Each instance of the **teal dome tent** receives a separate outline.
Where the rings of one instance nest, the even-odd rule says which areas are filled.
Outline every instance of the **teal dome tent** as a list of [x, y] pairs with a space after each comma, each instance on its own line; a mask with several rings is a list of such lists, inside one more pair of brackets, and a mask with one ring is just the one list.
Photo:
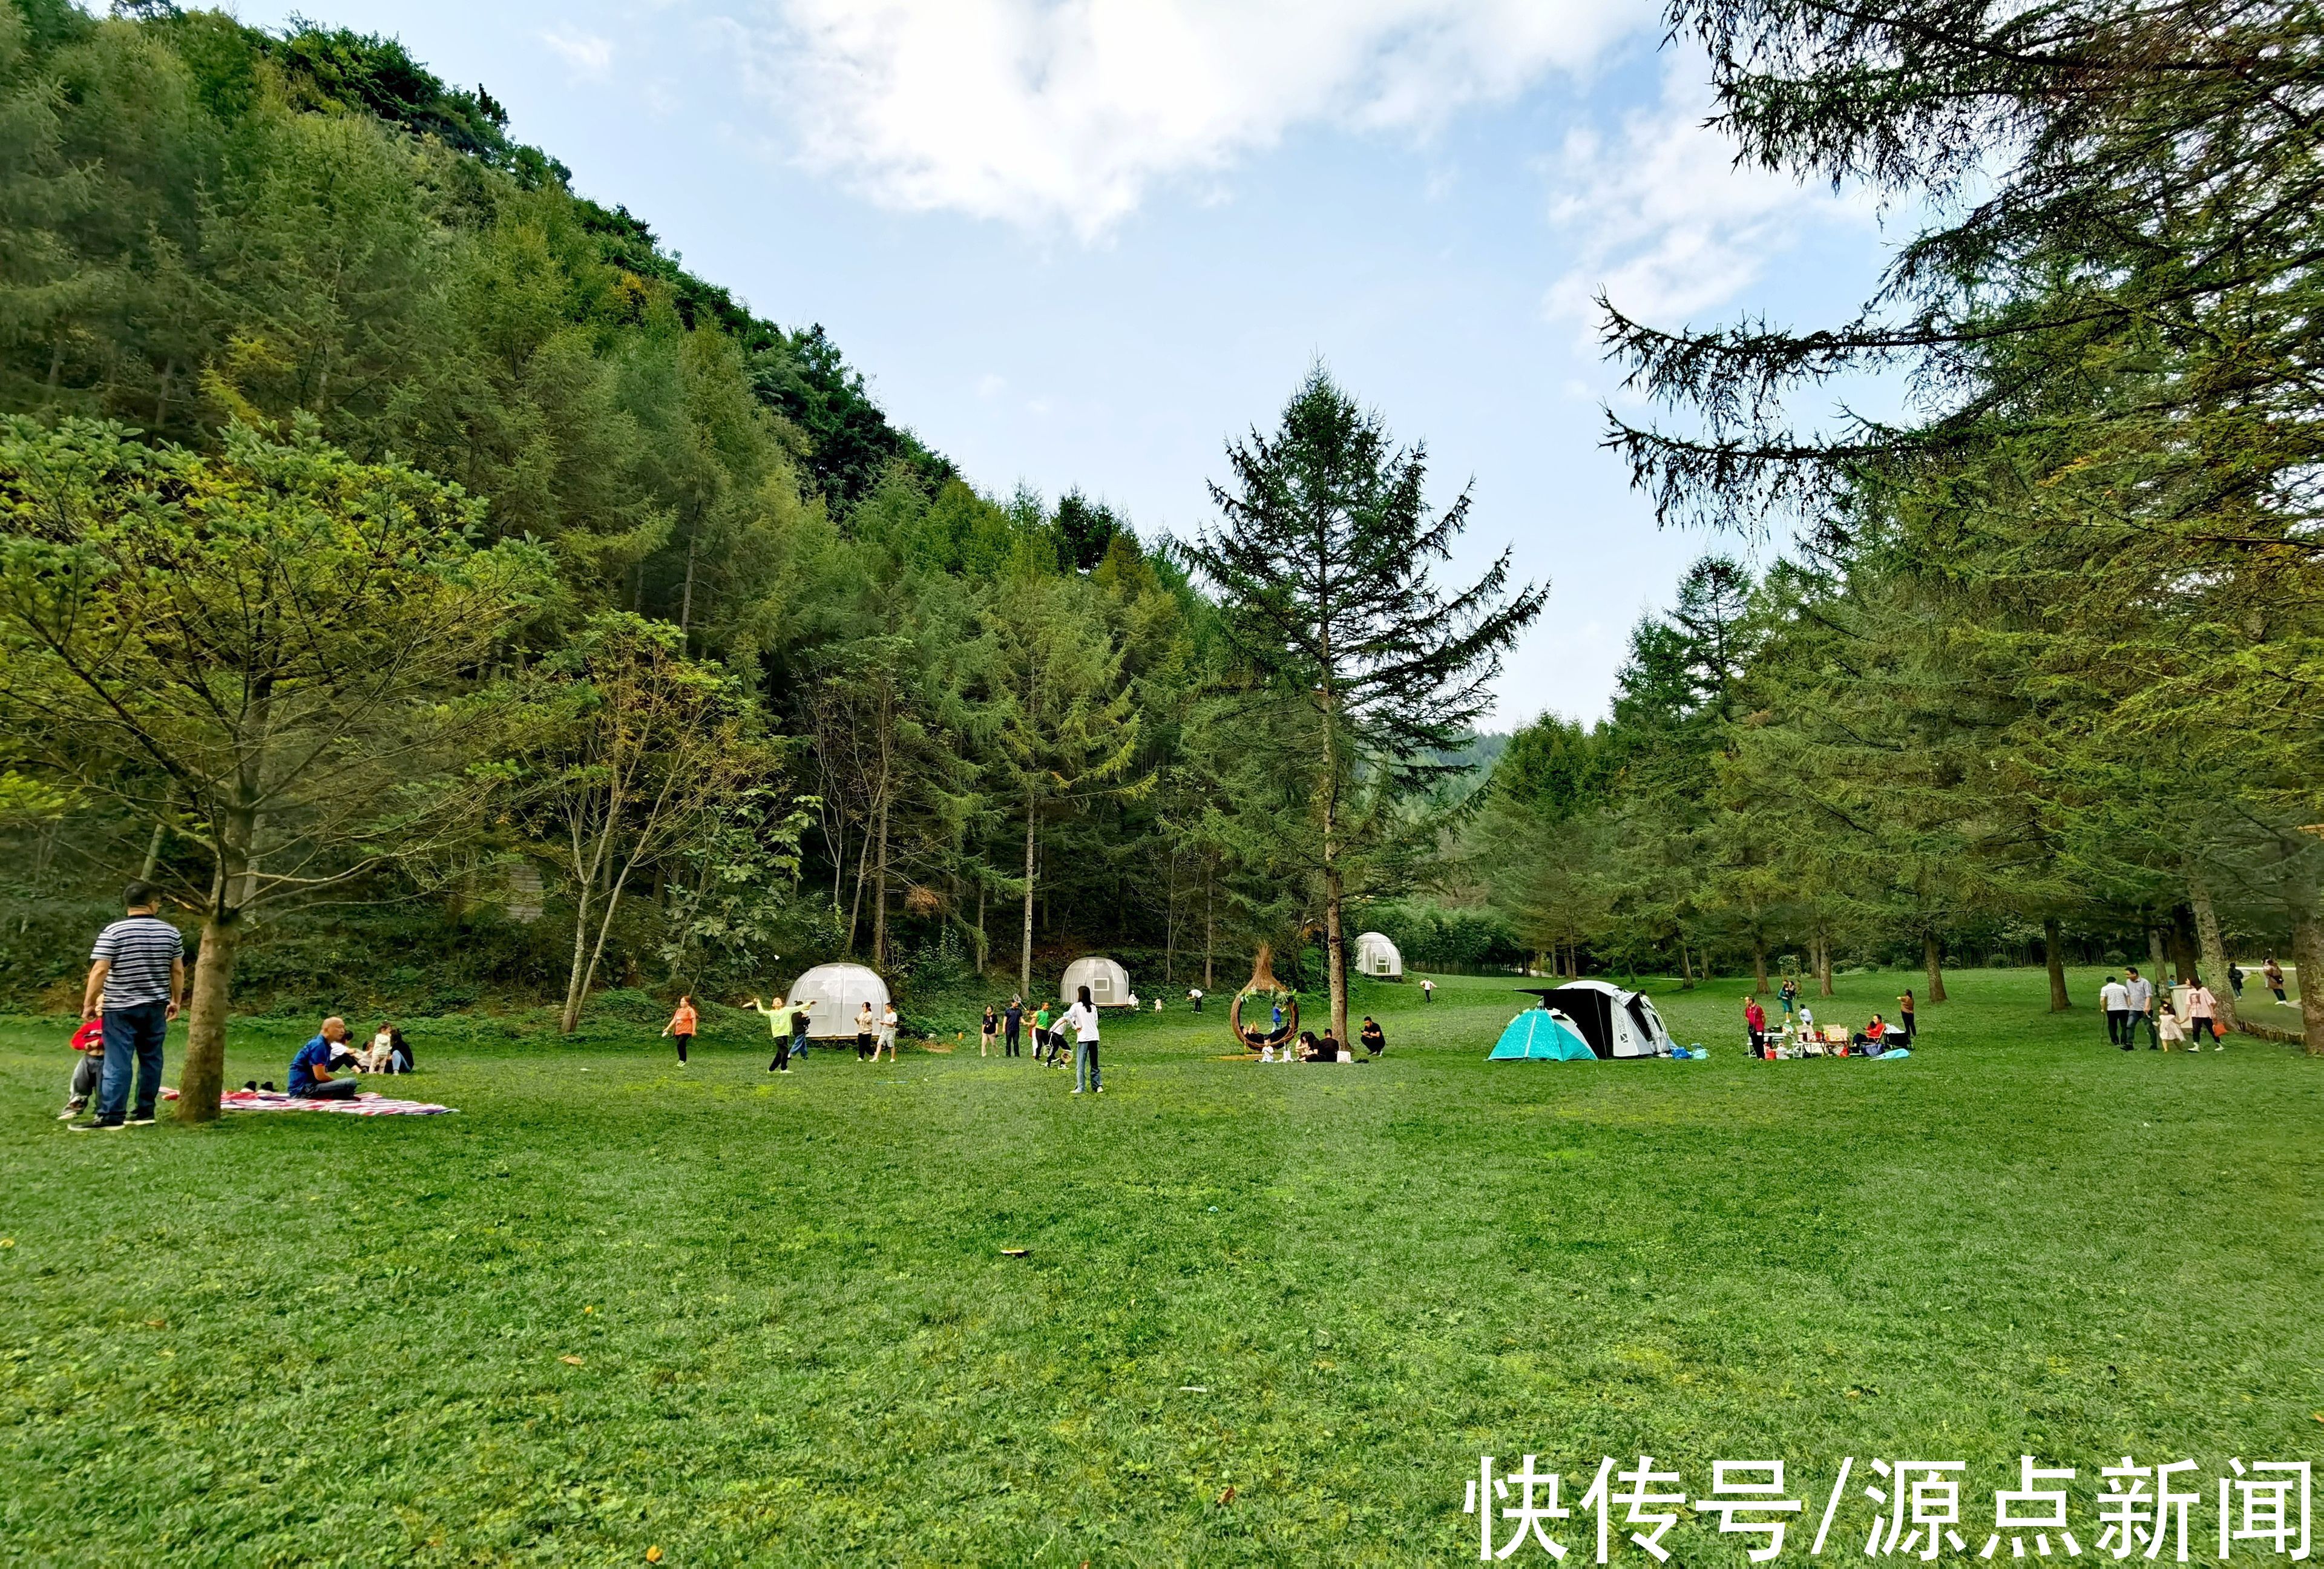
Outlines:
[[1542, 1008], [1531, 1008], [1517, 1015], [1505, 1029], [1488, 1060], [1595, 1061], [1597, 1057], [1588, 1043], [1563, 1014]]

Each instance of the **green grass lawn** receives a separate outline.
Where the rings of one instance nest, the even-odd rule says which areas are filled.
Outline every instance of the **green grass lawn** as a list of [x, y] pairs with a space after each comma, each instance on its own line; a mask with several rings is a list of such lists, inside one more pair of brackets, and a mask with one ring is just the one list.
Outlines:
[[[1485, 1065], [1511, 983], [1454, 979], [1424, 1009], [1414, 987], [1361, 992], [1391, 1032], [1379, 1065], [1286, 1068], [1232, 1062], [1220, 1010], [1110, 1029], [1102, 1098], [1025, 1062], [917, 1054], [874, 1069], [832, 1052], [771, 1081], [762, 1033], [706, 1034], [682, 1075], [661, 1042], [448, 1048], [411, 1029], [425, 1073], [398, 1086], [459, 1108], [448, 1118], [229, 1115], [219, 1126], [73, 1136], [52, 1120], [70, 1061], [56, 1020], [0, 1026], [0, 1551], [25, 1562], [450, 1563], [1461, 1563], [1478, 1552], [1462, 1496], [1482, 1452], [1563, 1470], [1573, 1503], [1602, 1454], [1673, 1461], [1702, 1497], [1713, 1459], [1783, 1458], [1813, 1512], [1841, 1454], [1968, 1460], [1973, 1537], [2024, 1452], [2080, 1467], [2082, 1493], [2119, 1457], [2202, 1460], [2206, 1493], [2228, 1456], [2313, 1458], [2324, 1444], [2324, 1321], [2315, 1310], [2324, 1065], [2250, 1041], [2196, 1057], [2110, 1051], [2089, 1008], [2052, 1019], [2039, 971], [1963, 973], [1911, 1061], [1748, 1062], [1738, 1047], [1738, 983], [1656, 994], [1677, 1038], [1712, 1044], [1707, 1063]], [[282, 1077], [294, 1035], [260, 1024], [237, 1036], [228, 1078]], [[1845, 976], [1825, 1018], [1859, 1022], [1910, 977]], [[1738, 1563], [1748, 1542], [1683, 1518], [1674, 1563]], [[1858, 1558], [1870, 1505], [1858, 1500], [1824, 1555]]]

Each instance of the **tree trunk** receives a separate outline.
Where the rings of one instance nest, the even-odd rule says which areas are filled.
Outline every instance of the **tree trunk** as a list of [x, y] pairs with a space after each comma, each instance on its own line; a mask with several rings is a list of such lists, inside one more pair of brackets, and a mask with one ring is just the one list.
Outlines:
[[2162, 930], [2159, 927], [2150, 925], [2147, 929], [2151, 969], [2154, 983], [2159, 988], [2168, 988], [2170, 967]]
[[1206, 993], [1213, 989], [1215, 938], [1215, 908], [1214, 900], [1216, 870], [1215, 854], [1210, 858], [1205, 882], [1205, 924], [1204, 987]]
[[1692, 991], [1695, 985], [1695, 979], [1689, 955], [1687, 941], [1682, 937], [1679, 940], [1679, 956], [1681, 961], [1682, 981], [1682, 991]]
[[1830, 998], [1834, 994], [1830, 939], [1828, 932], [1819, 932], [1816, 941], [1816, 961], [1820, 997]]
[[580, 1000], [584, 1000], [601, 962], [605, 945], [627, 878], [634, 868], [633, 858], [630, 864], [624, 865], [610, 888], [600, 916], [597, 937], [589, 956], [586, 968], [581, 977], [578, 993], [573, 1006], [573, 1022], [567, 1024], [564, 1032], [569, 1034], [577, 1024]]
[[154, 823], [139, 875], [139, 880], [150, 882], [155, 875], [161, 849], [164, 843], [166, 826], [164, 817], [157, 817]]
[[1327, 964], [1333, 1033], [1343, 1050], [1348, 1049], [1348, 988], [1342, 918], [1343, 884], [1338, 866], [1327, 864], [1325, 875]]
[[177, 1120], [189, 1123], [209, 1121], [220, 1115], [230, 984], [247, 900], [236, 898], [247, 891], [252, 869], [251, 848], [256, 834], [256, 814], [229, 807], [216, 818], [217, 849], [211, 890], [193, 981], [187, 1048], [180, 1067]]
[[1755, 931], [1753, 935], [1753, 949], [1755, 984], [1756, 992], [1764, 994], [1769, 990], [1765, 938], [1761, 933]]
[[683, 585], [679, 626], [682, 637], [687, 640], [686, 646], [690, 653], [690, 614], [696, 569], [696, 531], [689, 528], [687, 550]]
[[1936, 933], [1924, 933], [1924, 955], [1928, 989], [1928, 1001], [1932, 1004], [1944, 1002], [1947, 999], [1942, 973], [1942, 941]]
[[2059, 918], [2053, 917], [2043, 919], [2045, 962], [2051, 994], [2050, 1012], [2070, 1011], [2072, 1006], [2066, 982]]
[[871, 835], [867, 828], [865, 839], [858, 847], [856, 859], [857, 867], [852, 897], [849, 904], [846, 946], [851, 957], [855, 952], [864, 893], [872, 861]]
[[2220, 925], [2207, 881], [2199, 874], [2190, 878], [2190, 898], [2199, 944], [2201, 974], [2209, 977], [2208, 983], [2216, 998], [2215, 1018], [2220, 1026], [2231, 1031], [2237, 1028], [2235, 992], [2227, 978], [2227, 963]]
[[1177, 928], [1177, 895], [1179, 889], [1176, 878], [1177, 856], [1175, 851], [1169, 856], [1166, 898], [1165, 987], [1175, 987], [1175, 962]]
[[587, 954], [588, 918], [595, 878], [594, 866], [582, 880], [576, 900], [574, 943], [568, 974], [568, 986], [560, 1017], [560, 1033], [570, 1035], [577, 1026]]
[[188, 1040], [179, 1075], [180, 1096], [174, 1115], [180, 1122], [197, 1123], [216, 1120], [220, 1114], [228, 1003], [240, 933], [240, 911], [220, 909], [215, 899], [202, 928], [188, 1011]]
[[889, 803], [883, 797], [879, 818], [874, 899], [873, 960], [875, 968], [884, 972], [889, 966], [888, 920], [889, 850]]
[[2196, 945], [2193, 913], [2188, 905], [2181, 904], [2173, 909], [2168, 933], [2170, 955], [2178, 985], [2191, 984], [2196, 975]]
[[1035, 926], [1037, 817], [1035, 798], [1028, 792], [1026, 803], [1027, 823], [1025, 844], [1024, 879], [1019, 981], [1020, 994], [1028, 999], [1032, 996], [1030, 975]]
[[2293, 952], [2305, 1052], [2310, 1057], [2324, 1057], [2324, 921], [2311, 899], [2304, 900], [2294, 920], [2292, 932]]

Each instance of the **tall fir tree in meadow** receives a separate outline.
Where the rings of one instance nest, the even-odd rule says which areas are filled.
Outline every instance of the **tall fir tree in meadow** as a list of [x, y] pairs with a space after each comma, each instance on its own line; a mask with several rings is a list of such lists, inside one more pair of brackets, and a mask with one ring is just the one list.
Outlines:
[[1140, 722], [1123, 673], [1124, 651], [1093, 613], [1094, 592], [1084, 579], [1030, 573], [1002, 585], [986, 611], [985, 714], [998, 780], [993, 794], [1022, 826], [1022, 858], [1019, 992], [1029, 999], [1042, 823], [1105, 794], [1143, 790], [1149, 780], [1130, 773], [1139, 751]]
[[1395, 447], [1380, 417], [1362, 408], [1318, 366], [1291, 396], [1276, 431], [1229, 444], [1230, 484], [1210, 487], [1222, 521], [1189, 548], [1190, 558], [1224, 598], [1223, 632], [1240, 664], [1274, 702], [1299, 715], [1300, 751], [1283, 761], [1303, 778], [1313, 835], [1312, 867], [1319, 879], [1333, 1034], [1347, 1041], [1348, 991], [1343, 918], [1350, 874], [1411, 821], [1381, 807], [1458, 771], [1437, 757], [1456, 748], [1487, 709], [1506, 649], [1540, 613], [1547, 589], [1527, 584], [1510, 591], [1508, 551], [1467, 588], [1443, 590], [1433, 575], [1469, 521], [1470, 492], [1438, 512], [1425, 498], [1425, 448]]

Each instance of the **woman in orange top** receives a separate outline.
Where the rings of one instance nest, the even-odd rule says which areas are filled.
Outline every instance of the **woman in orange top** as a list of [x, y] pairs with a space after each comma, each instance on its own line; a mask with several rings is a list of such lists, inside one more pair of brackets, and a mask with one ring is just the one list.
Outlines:
[[689, 995], [680, 995], [672, 1019], [661, 1033], [664, 1037], [674, 1037], [680, 1067], [687, 1067], [688, 1046], [696, 1030], [697, 1016]]

